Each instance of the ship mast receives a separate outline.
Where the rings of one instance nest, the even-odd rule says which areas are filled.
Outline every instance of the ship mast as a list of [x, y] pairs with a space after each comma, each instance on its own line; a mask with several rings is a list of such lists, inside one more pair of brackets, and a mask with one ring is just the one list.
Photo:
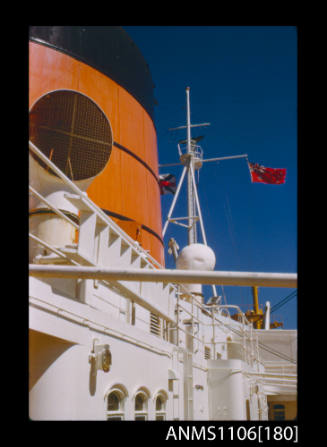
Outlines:
[[[186, 227], [188, 232], [188, 246], [198, 242], [197, 231], [197, 221], [199, 221], [204, 246], [208, 244], [207, 243], [197, 189], [194, 172], [202, 167], [203, 162], [208, 162], [239, 158], [247, 158], [247, 154], [207, 159], [203, 160], [203, 151], [196, 143], [203, 137], [191, 138], [191, 128], [196, 127], [207, 126], [211, 123], [191, 124], [190, 101], [190, 87], [186, 87], [186, 103], [187, 109], [186, 126], [180, 126], [169, 130], [187, 129], [187, 139], [178, 143], [178, 150], [180, 158], [180, 163], [176, 163], [160, 165], [158, 167], [164, 167], [182, 165], [184, 166], [178, 185], [163, 228], [163, 238], [170, 222]], [[187, 217], [171, 218], [180, 190], [186, 174], [187, 174]], [[217, 296], [216, 287], [212, 285], [214, 296]], [[181, 145], [186, 143], [186, 150], [183, 151]], [[170, 245], [177, 245], [175, 241], [171, 241]], [[187, 226], [180, 221], [187, 220]], [[172, 250], [176, 257], [176, 250]]]
[[[197, 222], [199, 221], [202, 235], [203, 243], [207, 245], [206, 237], [195, 179], [195, 170], [199, 170], [204, 162], [209, 162], [240, 158], [247, 158], [247, 154], [207, 159], [203, 159], [203, 153], [202, 148], [196, 144], [203, 137], [191, 138], [191, 128], [205, 126], [209, 126], [211, 123], [191, 124], [190, 101], [190, 87], [186, 87], [186, 94], [187, 118], [186, 126], [180, 126], [169, 130], [187, 129], [187, 139], [178, 143], [178, 150], [180, 158], [180, 163], [175, 163], [159, 165], [159, 167], [166, 167], [171, 166], [184, 165], [183, 171], [176, 189], [175, 195], [168, 213], [166, 221], [163, 228], [163, 236], [165, 235], [168, 225], [171, 222], [186, 227], [188, 231], [188, 245], [198, 242], [197, 233]], [[187, 217], [171, 218], [180, 190], [186, 174], [187, 174], [187, 211]], [[181, 145], [186, 143], [186, 151], [183, 151]], [[187, 226], [179, 221], [183, 220], [187, 220]]]
[[188, 165], [187, 178], [187, 193], [188, 215], [188, 245], [198, 242], [197, 241], [196, 212], [194, 200], [194, 192], [192, 178], [192, 173], [191, 166], [194, 173], [194, 152], [191, 145], [191, 133], [190, 110], [190, 97], [189, 93], [190, 89], [188, 86], [186, 89], [187, 113], [187, 153], [189, 156], [187, 161]]
[[[207, 245], [198, 196], [194, 172], [202, 167], [203, 155], [202, 149], [196, 144], [199, 138], [192, 139], [191, 134], [191, 127], [209, 126], [211, 123], [191, 124], [190, 111], [190, 87], [186, 87], [186, 94], [187, 118], [186, 126], [180, 126], [169, 130], [187, 129], [186, 140], [180, 141], [178, 145], [178, 150], [180, 158], [180, 163], [159, 165], [159, 167], [163, 167], [181, 165], [185, 165], [172, 203], [163, 230], [163, 237], [170, 222], [186, 227], [188, 231], [188, 245], [198, 242], [196, 221], [200, 221], [200, 225], [202, 233], [203, 243]], [[174, 208], [183, 182], [187, 173], [187, 216], [172, 219], [171, 216]], [[186, 143], [186, 152], [181, 146]], [[182, 220], [187, 220], [187, 225], [180, 222]]]

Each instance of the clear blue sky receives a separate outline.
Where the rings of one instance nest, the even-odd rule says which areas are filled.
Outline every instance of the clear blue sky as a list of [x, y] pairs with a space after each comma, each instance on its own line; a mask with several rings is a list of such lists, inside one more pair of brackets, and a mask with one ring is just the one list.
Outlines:
[[[286, 184], [282, 185], [268, 185], [251, 182], [245, 158], [204, 164], [199, 175], [199, 195], [208, 244], [215, 251], [217, 259], [215, 270], [296, 273], [297, 269], [297, 28], [290, 26], [128, 26], [124, 27], [141, 51], [149, 66], [155, 86], [155, 96], [158, 102], [155, 111], [155, 123], [157, 131], [159, 159], [161, 164], [178, 162], [177, 141], [186, 136], [185, 130], [172, 132], [167, 129], [186, 124], [186, 106], [185, 87], [190, 86], [191, 120], [193, 124], [210, 122], [212, 126], [192, 129], [192, 136], [206, 135], [200, 143], [204, 152], [204, 159], [247, 153], [249, 160], [272, 168], [287, 168]], [[252, 306], [251, 288], [224, 286], [227, 304], [239, 304], [244, 312]], [[297, 297], [275, 312], [272, 320], [283, 321], [285, 330], [297, 328]], [[268, 299], [273, 306], [296, 289], [259, 287], [259, 300], [262, 307]], [[186, 231], [170, 223], [164, 242], [174, 236], [181, 248], [187, 244]], [[178, 200], [173, 217], [186, 216], [186, 188]], [[164, 222], [173, 197], [165, 194], [161, 199]], [[173, 173], [179, 179], [183, 167], [160, 168], [160, 173]], [[166, 253], [166, 268], [175, 268], [173, 258]], [[211, 287], [205, 286], [205, 298], [210, 297]], [[223, 291], [218, 287], [219, 295]]]

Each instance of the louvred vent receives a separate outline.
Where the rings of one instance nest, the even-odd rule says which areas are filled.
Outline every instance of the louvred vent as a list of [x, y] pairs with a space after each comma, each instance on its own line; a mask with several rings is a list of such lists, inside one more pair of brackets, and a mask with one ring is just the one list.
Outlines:
[[[95, 176], [103, 170], [110, 157], [113, 141], [111, 128], [108, 120], [99, 107], [89, 98], [77, 92], [60, 90], [44, 95], [33, 107], [30, 113], [30, 140], [60, 169], [73, 181], [87, 179]], [[38, 159], [39, 163], [51, 173], [55, 175], [42, 161]]]

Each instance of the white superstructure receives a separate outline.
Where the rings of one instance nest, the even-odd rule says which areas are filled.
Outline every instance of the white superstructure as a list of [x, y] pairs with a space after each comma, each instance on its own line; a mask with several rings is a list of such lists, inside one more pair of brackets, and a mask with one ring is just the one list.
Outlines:
[[[176, 275], [173, 283], [158, 279], [134, 280], [128, 275], [132, 271], [160, 272], [163, 268], [98, 207], [88, 197], [86, 193], [70, 180], [30, 141], [29, 147], [60, 179], [61, 190], [52, 197], [60, 197], [60, 205], [51, 200], [51, 194], [31, 175], [31, 195], [58, 215], [56, 222], [47, 217], [30, 228], [31, 249], [30, 254], [31, 271], [29, 287], [29, 334], [30, 419], [38, 420], [265, 420], [283, 415], [287, 420], [296, 417], [297, 385], [297, 331], [255, 329], [237, 306], [222, 304], [217, 296], [206, 306], [201, 298], [201, 281], [194, 275], [192, 285]], [[199, 273], [214, 269], [215, 255], [209, 247], [193, 243], [180, 252], [176, 273], [187, 270], [190, 276], [195, 269]], [[59, 210], [63, 202], [70, 203], [75, 214], [79, 213], [79, 225]], [[68, 227], [78, 229], [78, 243], [72, 238], [60, 238], [61, 230]], [[120, 277], [107, 279], [102, 271], [120, 269]], [[79, 273], [84, 267], [94, 268], [91, 278]], [[260, 286], [260, 275], [253, 274], [248, 280]], [[230, 317], [231, 311], [237, 311], [241, 316], [238, 321]], [[270, 280], [272, 285], [282, 278], [277, 275]], [[70, 276], [64, 276], [65, 266], [71, 269]], [[242, 282], [235, 273], [232, 284]], [[285, 280], [296, 282], [293, 274]], [[228, 274], [224, 282], [228, 285]]]

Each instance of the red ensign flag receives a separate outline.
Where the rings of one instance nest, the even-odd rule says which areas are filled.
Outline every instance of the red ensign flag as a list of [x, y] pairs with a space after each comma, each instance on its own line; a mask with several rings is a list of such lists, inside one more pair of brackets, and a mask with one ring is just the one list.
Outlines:
[[285, 183], [286, 173], [286, 168], [271, 168], [262, 166], [257, 163], [252, 163], [248, 162], [251, 178], [251, 182], [258, 182], [268, 184], [281, 184]]

